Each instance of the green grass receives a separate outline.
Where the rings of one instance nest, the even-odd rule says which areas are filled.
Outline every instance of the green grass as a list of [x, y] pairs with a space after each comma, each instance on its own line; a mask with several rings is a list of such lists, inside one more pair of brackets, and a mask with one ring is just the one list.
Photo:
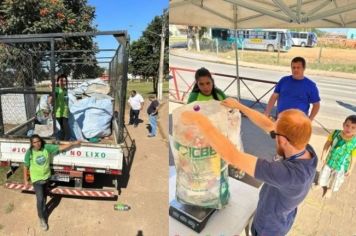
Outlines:
[[[21, 164], [20, 166], [15, 172], [9, 179], [9, 181], [13, 182], [22, 183], [23, 181], [23, 167]], [[6, 180], [6, 174], [9, 169], [9, 167], [0, 167], [0, 186], [5, 184]]]
[[169, 39], [169, 44], [179, 43], [186, 42], [187, 42], [187, 36], [170, 36]]
[[310, 63], [308, 66], [309, 68], [314, 69], [326, 71], [334, 71], [350, 73], [356, 73], [356, 65], [350, 64], [342, 64], [332, 63], [328, 64], [316, 63]]
[[[127, 85], [127, 89], [126, 98], [128, 99], [130, 90], [134, 90], [136, 91], [140, 94], [145, 98], [146, 98], [150, 95], [153, 94], [153, 82], [140, 81], [142, 82], [136, 81], [135, 82], [130, 81]], [[168, 93], [169, 85], [168, 86], [168, 81], [164, 81], [163, 84], [163, 94]]]
[[[327, 61], [323, 63], [319, 63], [315, 61], [313, 62], [309, 62], [308, 64], [308, 68], [319, 70], [328, 71], [334, 71], [350, 73], [356, 73], [356, 68], [355, 64], [351, 63], [339, 63], [331, 62]], [[258, 56], [251, 54], [246, 54], [246, 52], [243, 56], [242, 60], [246, 62], [249, 62], [263, 64], [277, 65], [289, 67], [290, 65], [290, 59], [281, 56], [279, 60], [279, 63], [277, 63], [277, 56], [276, 54], [272, 55], [270, 53], [266, 53], [265, 57]]]
[[5, 214], [7, 214], [11, 213], [14, 209], [15, 207], [13, 203], [7, 203], [4, 210], [5, 212]]
[[[239, 51], [239, 60], [245, 62], [269, 65], [276, 65], [290, 67], [290, 60], [293, 55], [283, 52], [280, 53], [279, 63], [278, 60], [278, 53], [276, 52], [255, 51], [249, 50]], [[329, 58], [321, 57], [321, 63], [318, 63], [316, 55], [315, 57], [311, 58], [306, 57], [308, 61], [308, 68], [319, 70], [328, 71], [341, 72], [352, 73], [356, 73], [356, 64], [351, 60], [346, 59], [348, 58], [335, 60]], [[228, 51], [226, 52], [220, 52], [219, 55], [220, 58], [234, 60], [235, 56], [235, 51]], [[201, 51], [200, 54], [211, 54], [216, 55], [216, 53], [207, 51]], [[354, 52], [350, 49], [350, 53]]]

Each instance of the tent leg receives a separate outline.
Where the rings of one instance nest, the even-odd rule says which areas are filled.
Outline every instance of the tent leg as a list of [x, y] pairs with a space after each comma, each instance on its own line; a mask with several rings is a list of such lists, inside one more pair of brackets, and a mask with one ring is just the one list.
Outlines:
[[237, 97], [240, 102], [241, 97], [240, 92], [240, 79], [239, 74], [238, 51], [237, 27], [237, 6], [238, 5], [234, 4], [234, 9], [233, 7], [234, 12], [234, 16], [235, 40], [235, 51], [236, 69], [237, 87]]

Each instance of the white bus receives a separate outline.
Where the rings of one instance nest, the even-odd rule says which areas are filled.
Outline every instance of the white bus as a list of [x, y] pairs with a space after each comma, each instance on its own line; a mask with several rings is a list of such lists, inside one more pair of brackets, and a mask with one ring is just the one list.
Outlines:
[[280, 51], [288, 51], [291, 47], [291, 38], [289, 30], [283, 29], [255, 29], [237, 30], [237, 39], [236, 41], [235, 35], [235, 31], [226, 29], [218, 29], [214, 28], [216, 29], [212, 29], [212, 38], [216, 38], [219, 40], [226, 41], [233, 46], [237, 41], [237, 45], [239, 49], [245, 49], [266, 50], [272, 52], [278, 50], [278, 46]]
[[292, 44], [292, 46], [311, 47], [312, 47], [316, 46], [317, 42], [317, 35], [313, 32], [291, 32]]

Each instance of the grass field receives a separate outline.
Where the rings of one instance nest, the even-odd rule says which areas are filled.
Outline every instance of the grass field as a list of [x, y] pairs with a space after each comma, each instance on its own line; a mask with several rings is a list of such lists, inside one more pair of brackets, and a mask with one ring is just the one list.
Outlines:
[[172, 44], [178, 43], [182, 43], [187, 42], [187, 36], [170, 36], [169, 38], [169, 42], [170, 46]]
[[[9, 181], [12, 182], [18, 182], [22, 183], [23, 181], [23, 167], [21, 164], [20, 166], [15, 172], [15, 174], [10, 177]], [[2, 184], [3, 186], [6, 181], [6, 176], [7, 170], [8, 172], [10, 168], [8, 167], [0, 167], [0, 187]]]
[[[293, 47], [287, 52], [281, 52], [279, 56], [279, 62], [278, 59], [278, 52], [257, 51], [249, 50], [239, 50], [239, 61], [250, 62], [260, 64], [290, 66], [291, 59], [297, 56], [300, 56], [305, 58], [307, 62], [307, 68], [328, 71], [333, 71], [351, 73], [356, 73], [356, 49], [325, 48], [320, 49], [319, 47], [309, 48], [297, 47]], [[217, 57], [234, 60], [235, 56], [235, 52], [232, 50], [225, 52], [219, 52]], [[216, 53], [206, 50], [199, 53], [212, 55], [213, 54], [216, 55]], [[319, 53], [320, 55], [320, 63], [319, 60]]]
[[[127, 91], [126, 96], [128, 100], [130, 90], [134, 90], [141, 94], [144, 98], [146, 98], [150, 95], [153, 94], [153, 83], [151, 82], [141, 81], [129, 81], [127, 87]], [[168, 81], [164, 81], [163, 84], [163, 94], [168, 93], [169, 88], [169, 84]]]

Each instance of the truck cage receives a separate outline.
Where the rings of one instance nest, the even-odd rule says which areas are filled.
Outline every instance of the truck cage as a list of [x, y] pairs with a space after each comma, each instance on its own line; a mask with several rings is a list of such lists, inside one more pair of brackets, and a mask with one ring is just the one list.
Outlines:
[[[110, 147], [116, 146], [121, 148], [123, 153], [123, 170], [112, 170], [101, 168], [86, 168], [74, 166], [64, 166], [52, 165], [52, 170], [74, 173], [80, 172], [91, 173], [103, 173], [116, 176], [116, 188], [120, 191], [120, 187], [126, 187], [124, 182], [121, 186], [118, 182], [127, 181], [136, 149], [135, 141], [130, 136], [125, 126], [125, 111], [127, 82], [128, 60], [129, 36], [126, 31], [100, 31], [92, 32], [53, 33], [20, 35], [6, 35], [0, 36], [0, 140], [20, 140], [29, 142], [26, 131], [34, 127], [35, 117], [35, 111], [39, 95], [50, 94], [55, 97], [55, 82], [56, 74], [66, 73], [75, 79], [69, 80], [68, 89], [81, 82], [86, 78], [95, 78], [99, 77], [108, 82], [110, 89], [110, 94], [114, 99], [114, 114], [112, 122], [113, 137], [114, 143], [106, 146]], [[56, 194], [95, 197], [111, 197], [115, 195], [111, 192], [101, 191], [88, 191], [77, 189], [67, 189], [55, 188], [51, 191]], [[113, 36], [118, 44], [118, 48], [110, 48], [100, 49], [92, 38], [102, 36]], [[16, 170], [20, 163], [5, 161], [0, 159], [0, 166], [10, 166], [7, 176], [8, 179]], [[20, 184], [12, 183], [7, 183], [6, 187], [14, 189], [32, 190], [32, 187], [25, 187]], [[56, 129], [55, 121], [53, 123], [53, 135], [45, 141], [52, 143], [58, 142], [55, 137]], [[50, 80], [51, 89], [42, 88], [41, 82]], [[103, 75], [102, 67], [106, 67], [107, 72]], [[54, 111], [51, 118], [55, 120]], [[55, 106], [55, 99], [53, 99], [53, 106]], [[96, 144], [88, 144], [94, 147]], [[23, 103], [22, 107], [17, 105]], [[77, 192], [84, 193], [81, 195]]]

